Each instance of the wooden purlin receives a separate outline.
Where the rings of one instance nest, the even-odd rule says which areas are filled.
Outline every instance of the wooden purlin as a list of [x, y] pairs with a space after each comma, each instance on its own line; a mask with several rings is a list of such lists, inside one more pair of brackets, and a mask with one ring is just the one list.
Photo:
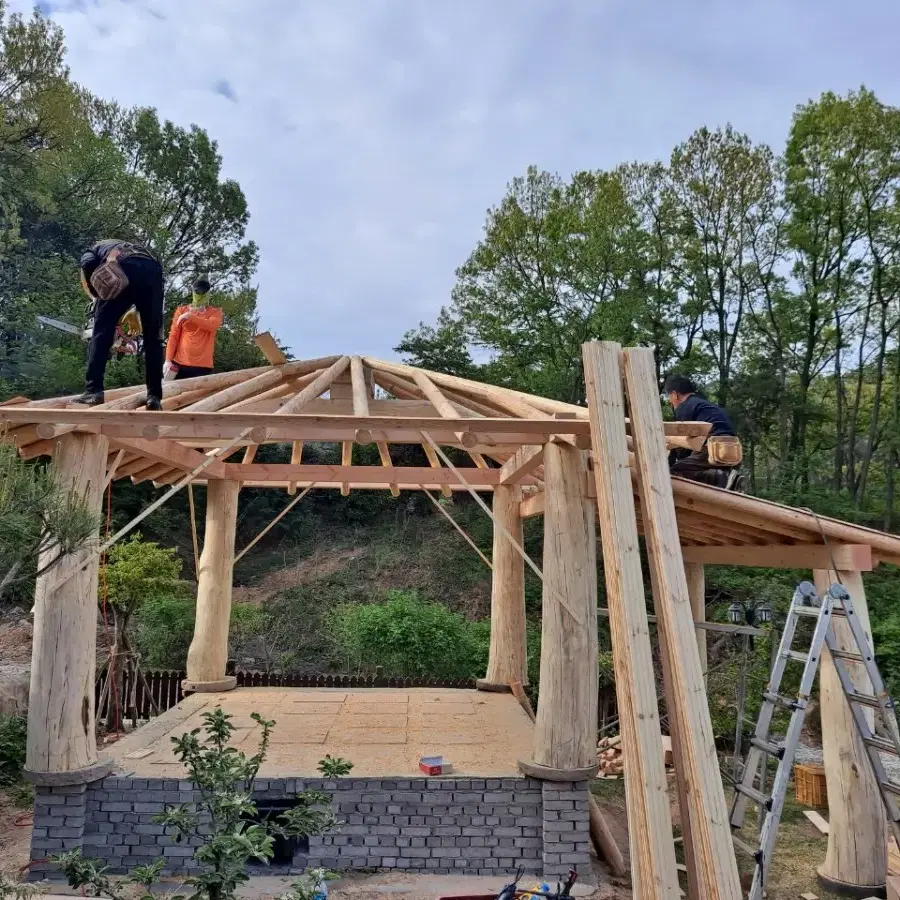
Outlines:
[[665, 641], [671, 680], [667, 701], [670, 718], [676, 720], [680, 760], [685, 780], [691, 787], [687, 794], [698, 896], [704, 900], [740, 900], [742, 895], [700, 662], [678, 533], [671, 479], [669, 472], [652, 349], [638, 348], [625, 350], [625, 382], [629, 401], [640, 492], [645, 515], [645, 537], [651, 570], [654, 574], [655, 602], [660, 639]]
[[604, 343], [586, 343], [582, 349], [594, 454], [594, 472], [610, 619], [620, 725], [624, 751], [625, 777], [633, 886], [636, 898], [677, 900], [679, 892], [652, 655], [646, 609], [635, 514], [624, 427], [624, 403], [622, 394], [619, 345]]

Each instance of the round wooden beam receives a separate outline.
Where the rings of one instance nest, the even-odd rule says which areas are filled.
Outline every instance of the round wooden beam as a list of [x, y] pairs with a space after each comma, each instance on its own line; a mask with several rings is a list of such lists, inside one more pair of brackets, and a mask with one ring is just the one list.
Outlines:
[[226, 676], [229, 626], [232, 600], [232, 585], [237, 508], [240, 482], [228, 480], [210, 480], [207, 485], [207, 506], [205, 539], [200, 561], [195, 628], [187, 659], [187, 677], [183, 683], [184, 691], [226, 690], [234, 687], [237, 680]]
[[541, 664], [539, 702], [534, 733], [531, 770], [536, 772], [535, 765], [548, 772], [571, 771], [578, 774], [596, 765], [597, 705], [598, 679], [596, 543], [594, 508], [585, 492], [587, 470], [584, 455], [569, 444], [546, 444], [544, 459], [545, 495]]
[[[822, 884], [835, 893], [866, 897], [883, 893], [886, 881], [886, 830], [884, 809], [865, 749], [859, 737], [828, 650], [823, 648], [820, 672], [820, 705], [823, 751], [829, 806], [829, 833], [826, 859], [818, 871]], [[840, 579], [833, 571], [815, 570], [816, 590], [821, 594], [839, 579], [850, 595], [859, 621], [871, 642], [871, 630], [861, 572], [840, 572]], [[834, 617], [831, 627], [841, 649], [856, 651], [850, 627], [838, 617]], [[859, 693], [872, 694], [872, 686], [864, 670], [854, 662], [846, 662], [847, 669]], [[871, 728], [874, 711], [866, 710]]]
[[[65, 557], [38, 578], [35, 595], [34, 628], [27, 734], [26, 769], [28, 780], [41, 784], [77, 784], [103, 777], [113, 766], [98, 759], [95, 726], [95, 664], [99, 559], [93, 547]], [[81, 496], [99, 517], [102, 506], [108, 439], [97, 434], [68, 433], [59, 438], [53, 464], [60, 488]], [[39, 559], [39, 568], [44, 568], [58, 552], [53, 549]]]
[[[524, 561], [514, 545], [501, 530], [494, 527], [492, 566], [491, 622], [489, 658], [486, 677], [478, 682], [478, 688], [486, 690], [508, 690], [511, 681], [527, 684], [526, 626], [524, 590]], [[518, 514], [522, 488], [516, 485], [497, 485], [493, 495], [493, 515], [521, 545], [523, 541], [523, 521]]]

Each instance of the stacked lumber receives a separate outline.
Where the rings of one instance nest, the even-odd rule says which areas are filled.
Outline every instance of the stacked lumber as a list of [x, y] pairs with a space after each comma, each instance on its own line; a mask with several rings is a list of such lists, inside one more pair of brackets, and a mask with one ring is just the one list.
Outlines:
[[[742, 894], [714, 741], [679, 535], [653, 353], [648, 347], [626, 350], [613, 342], [588, 342], [582, 347], [593, 452], [593, 465], [603, 553], [623, 752], [634, 895], [643, 899], [674, 897], [678, 889], [662, 738], [658, 716], [637, 524], [639, 514], [646, 546], [675, 769], [689, 896], [706, 900], [740, 900]], [[630, 436], [625, 429], [625, 399], [630, 419]], [[638, 511], [633, 500], [632, 477], [637, 487]]]
[[[624, 756], [621, 743], [621, 736], [618, 735], [601, 739], [598, 743], [597, 752], [600, 777], [617, 777], [624, 774]], [[663, 759], [664, 764], [667, 769], [673, 767], [673, 757], [671, 737], [662, 735]]]

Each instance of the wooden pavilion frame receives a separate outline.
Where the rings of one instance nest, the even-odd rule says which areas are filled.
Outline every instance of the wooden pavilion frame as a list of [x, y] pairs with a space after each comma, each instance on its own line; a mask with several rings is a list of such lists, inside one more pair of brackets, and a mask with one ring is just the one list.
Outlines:
[[[130, 527], [184, 485], [207, 485], [205, 540], [199, 563], [197, 613], [184, 687], [191, 691], [223, 691], [235, 686], [226, 671], [238, 491], [243, 485], [282, 488], [293, 494], [307, 488], [362, 489], [469, 491], [493, 518], [491, 639], [488, 669], [479, 687], [498, 690], [526, 680], [524, 573], [529, 564], [544, 584], [540, 697], [531, 752], [520, 766], [530, 776], [558, 781], [587, 779], [596, 769], [597, 617], [596, 551], [602, 543], [625, 763], [634, 896], [675, 898], [678, 889], [638, 536], [646, 541], [676, 766], [691, 898], [738, 898], [740, 889], [704, 689], [706, 630], [728, 628], [705, 622], [704, 564], [720, 564], [811, 569], [822, 584], [839, 577], [852, 594], [857, 611], [867, 618], [862, 573], [883, 562], [900, 564], [900, 537], [668, 476], [666, 448], [701, 446], [709, 427], [702, 423], [663, 423], [651, 351], [595, 342], [584, 345], [587, 408], [368, 357], [340, 356], [288, 362], [269, 335], [257, 337], [268, 366], [165, 383], [162, 412], [146, 412], [144, 388], [111, 389], [103, 405], [89, 409], [71, 404], [72, 398], [10, 401], [0, 407], [4, 438], [26, 459], [50, 455], [62, 486], [85, 496], [98, 511], [110, 480], [125, 479], [169, 487]], [[94, 722], [97, 584], [100, 552], [96, 547], [67, 558], [37, 581], [26, 769], [36, 784], [78, 784], [101, 778], [111, 765], [97, 756]], [[821, 695], [831, 821], [828, 856], [821, 874], [833, 882], [869, 887], [885, 884], [885, 832], [880, 803], [829, 662], [825, 661]], [[521, 547], [524, 518], [544, 515], [544, 556], [539, 568]], [[303, 447], [306, 442], [341, 443], [341, 466], [303, 464]], [[422, 444], [429, 466], [394, 466], [390, 444]], [[255, 463], [259, 445], [290, 442], [290, 464]], [[353, 465], [353, 444], [376, 444], [382, 466]], [[455, 466], [444, 448], [465, 452], [472, 464]], [[479, 498], [492, 492], [492, 510]]]

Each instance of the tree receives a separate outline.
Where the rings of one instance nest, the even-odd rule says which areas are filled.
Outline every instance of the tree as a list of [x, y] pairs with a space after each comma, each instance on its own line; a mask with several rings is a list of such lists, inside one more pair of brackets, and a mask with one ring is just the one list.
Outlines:
[[530, 168], [524, 178], [513, 179], [501, 204], [488, 212], [484, 236], [465, 264], [457, 272], [458, 280], [453, 292], [453, 311], [471, 341], [495, 355], [490, 369], [493, 378], [574, 403], [583, 400], [584, 390], [580, 359], [580, 344], [589, 339], [614, 339], [633, 344], [639, 337], [641, 293], [634, 290], [632, 274], [638, 264], [640, 246], [637, 217], [628, 200], [621, 172], [579, 172], [567, 184], [555, 175]]
[[144, 541], [138, 532], [109, 548], [100, 587], [101, 601], [106, 603], [112, 620], [113, 642], [109, 650], [103, 695], [109, 697], [107, 723], [110, 728], [118, 728], [124, 700], [124, 678], [126, 669], [130, 670], [133, 678], [141, 677], [130, 631], [133, 618], [145, 604], [163, 599], [185, 597], [189, 591], [188, 583], [179, 578], [182, 566], [173, 549], [162, 548], [157, 543]]
[[90, 508], [85, 499], [74, 492], [61, 489], [52, 471], [46, 466], [29, 464], [20, 460], [14, 448], [0, 444], [0, 598], [15, 585], [20, 585], [48, 572], [67, 555], [82, 550], [96, 540], [100, 517]]

